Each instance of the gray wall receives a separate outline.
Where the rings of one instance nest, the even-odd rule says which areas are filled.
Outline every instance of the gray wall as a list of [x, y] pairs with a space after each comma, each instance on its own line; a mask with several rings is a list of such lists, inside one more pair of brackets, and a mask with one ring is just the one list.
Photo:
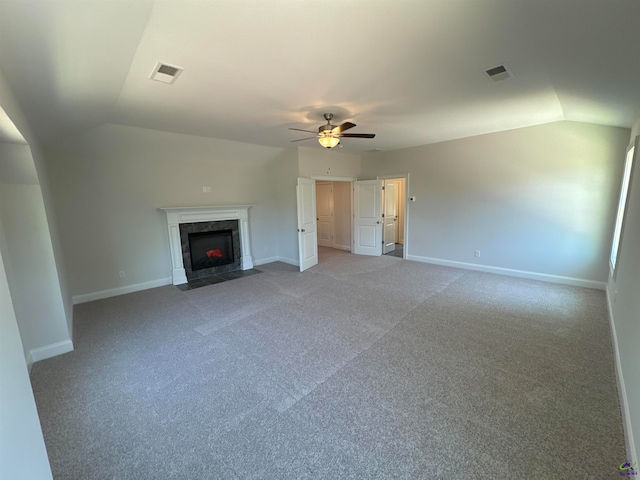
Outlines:
[[[51, 180], [53, 198], [71, 281], [72, 295], [77, 296], [146, 284], [170, 278], [171, 266], [165, 213], [157, 209], [161, 207], [252, 204], [249, 215], [254, 260], [259, 263], [261, 259], [277, 256], [278, 226], [272, 217], [273, 187], [267, 180], [269, 173], [268, 166], [283, 150], [229, 141], [162, 132], [126, 126], [105, 125], [78, 136], [65, 139], [46, 149], [47, 166]], [[203, 193], [204, 186], [211, 186], [211, 193]], [[119, 278], [119, 271], [125, 271], [125, 278]]]
[[[296, 201], [296, 177], [313, 175], [358, 176], [360, 169], [360, 156], [305, 147], [284, 150], [216, 139], [169, 133], [119, 125], [104, 125], [77, 136], [65, 138], [47, 147], [45, 153], [57, 219], [70, 278], [70, 289], [77, 301], [84, 301], [99, 293], [116, 294], [130, 288], [148, 288], [170, 278], [171, 267], [165, 217], [158, 207], [208, 205], [254, 204], [250, 214], [251, 241], [255, 265], [277, 260], [298, 264]], [[212, 193], [203, 193], [202, 186], [212, 186]], [[125, 278], [119, 278], [119, 271], [125, 271]]]
[[[32, 288], [19, 292], [11, 292], [5, 266], [9, 264], [9, 249], [5, 235], [5, 230], [0, 219], [0, 440], [0, 478], [23, 479], [46, 479], [52, 477], [25, 360], [25, 352], [18, 325], [19, 321], [14, 310], [14, 301], [25, 297], [37, 302], [41, 296], [53, 301], [46, 316], [34, 319], [33, 325], [49, 328], [52, 324], [63, 331], [67, 331], [66, 339], [69, 340], [67, 326], [71, 323], [70, 309], [64, 308], [70, 301], [65, 301], [64, 293], [66, 289], [59, 271], [46, 282], [39, 284], [38, 291]], [[15, 124], [30, 145], [32, 156], [38, 155], [37, 145], [21, 110], [0, 74], [0, 105]], [[37, 160], [35, 165], [16, 170], [9, 168], [13, 173], [9, 175], [7, 169], [2, 170], [7, 182], [17, 182], [32, 177], [33, 170], [38, 168]], [[3, 150], [2, 159], [7, 159], [8, 163], [22, 164], [21, 159]], [[42, 254], [55, 266], [59, 260], [51, 257], [60, 253], [49, 250]], [[47, 196], [45, 192], [41, 207], [47, 210]], [[42, 230], [44, 221], [42, 217], [37, 228]], [[49, 230], [50, 237], [55, 237], [55, 231]], [[45, 343], [55, 342], [55, 339], [46, 339]], [[51, 226], [48, 210], [46, 221]], [[19, 204], [10, 208], [20, 208]], [[46, 178], [42, 183], [46, 186]]]
[[32, 359], [37, 360], [51, 356], [46, 353], [50, 348], [53, 355], [61, 353], [56, 346], [66, 345], [65, 352], [72, 349], [59, 289], [49, 288], [57, 282], [57, 275], [41, 190], [39, 185], [17, 184], [8, 184], [0, 179], [0, 216], [5, 232], [5, 244], [4, 248], [5, 268], [21, 336], [26, 362], [31, 363]]
[[300, 264], [299, 260], [297, 240], [297, 216], [296, 187], [299, 168], [298, 161], [298, 148], [290, 148], [281, 153], [270, 166], [268, 179], [273, 188], [273, 210], [276, 214], [278, 228], [277, 233], [277, 258], [272, 259], [296, 265]]
[[[640, 294], [640, 166], [640, 151], [636, 148], [633, 172], [621, 242], [618, 254], [616, 277], [609, 279], [608, 291], [613, 322], [615, 329], [622, 378], [619, 378], [626, 393], [628, 421], [626, 432], [635, 447], [635, 452], [628, 452], [634, 455], [636, 463], [640, 455]], [[632, 143], [640, 132], [640, 118], [639, 117], [628, 140]], [[624, 162], [624, 155], [620, 155], [620, 162]], [[618, 189], [622, 175], [618, 179]]]
[[68, 351], [72, 347], [60, 291], [50, 232], [47, 220], [42, 192], [30, 148], [27, 144], [0, 143], [0, 217], [4, 225], [5, 239], [4, 248], [5, 268], [20, 332], [25, 358], [29, 367], [33, 359], [37, 360]]
[[315, 147], [298, 147], [299, 171], [299, 177], [305, 177], [322, 176], [345, 177], [357, 178], [361, 171], [361, 156], [357, 155], [344, 153], [337, 149], [328, 149]]
[[[409, 204], [408, 254], [413, 257], [489, 266], [519, 272], [532, 272], [546, 276], [577, 279], [603, 286], [606, 281], [614, 213], [617, 202], [616, 191], [629, 131], [625, 129], [565, 121], [395, 151], [364, 154], [362, 165], [364, 178], [373, 178], [377, 175], [410, 173], [407, 196], [416, 196], [416, 201]], [[474, 257], [474, 250], [481, 250], [481, 258]]]
[[[24, 358], [20, 335], [4, 267], [5, 258], [2, 252], [6, 249], [0, 248], [0, 376], [2, 383], [0, 387], [0, 478], [17, 480], [46, 479], [52, 478], [40, 424]], [[4, 231], [0, 220], [0, 247], [4, 244]]]

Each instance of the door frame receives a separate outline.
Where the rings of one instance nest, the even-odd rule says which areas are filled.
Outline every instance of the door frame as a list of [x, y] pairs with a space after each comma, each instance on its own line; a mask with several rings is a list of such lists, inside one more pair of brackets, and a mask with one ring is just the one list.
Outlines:
[[403, 255], [403, 259], [407, 259], [408, 248], [409, 242], [409, 215], [410, 211], [409, 206], [409, 197], [408, 193], [410, 190], [410, 173], [403, 173], [401, 174], [394, 174], [378, 175], [375, 179], [381, 180], [401, 178], [405, 178], [404, 203], [404, 234]]
[[[381, 207], [383, 229], [382, 230], [382, 239], [383, 245], [382, 254], [385, 255], [395, 250], [395, 246], [398, 242], [399, 235], [397, 234], [398, 226], [397, 222], [399, 217], [398, 213], [399, 205], [398, 198], [399, 184], [404, 184], [404, 179], [394, 178], [396, 179], [382, 179], [382, 190], [381, 194], [382, 208]], [[389, 193], [391, 185], [393, 187], [394, 197], [393, 199], [394, 213], [392, 221], [393, 231], [393, 239], [394, 241], [391, 249], [387, 251], [388, 243], [387, 235], [388, 231], [388, 223], [390, 219], [387, 214], [388, 201], [391, 196]]]
[[[351, 225], [352, 236], [353, 237], [353, 224], [354, 208], [353, 187], [353, 183], [359, 179], [356, 177], [344, 177], [340, 176], [320, 175], [311, 175], [307, 178], [317, 181], [326, 181], [335, 182], [350, 183], [351, 191], [350, 213]], [[349, 251], [349, 252], [353, 254], [353, 238], [352, 237]], [[332, 241], [332, 245], [334, 245], [334, 241]], [[316, 201], [314, 198], [314, 202]]]
[[[399, 173], [397, 174], [377, 175], [376, 179], [381, 180], [388, 179], [401, 178], [405, 178], [405, 190], [404, 219], [404, 234], [403, 259], [407, 259], [409, 242], [410, 241], [409, 236], [410, 212], [409, 206], [410, 174], [408, 173]], [[322, 181], [351, 182], [351, 227], [353, 231], [354, 199], [353, 182], [358, 181], [358, 177], [347, 177], [324, 175], [309, 175], [309, 179]], [[352, 237], [351, 253], [353, 253], [353, 239]], [[314, 206], [316, 201], [314, 196]]]

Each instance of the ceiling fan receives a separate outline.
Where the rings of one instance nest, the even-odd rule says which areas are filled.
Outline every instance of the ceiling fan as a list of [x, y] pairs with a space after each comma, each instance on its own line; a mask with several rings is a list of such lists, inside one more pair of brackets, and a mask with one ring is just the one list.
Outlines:
[[[337, 126], [330, 124], [333, 117], [333, 113], [325, 113], [323, 117], [327, 120], [327, 124], [319, 127], [318, 132], [314, 137], [309, 137], [291, 141], [294, 142], [317, 138], [321, 145], [326, 148], [332, 148], [336, 146], [340, 143], [340, 138], [374, 138], [376, 134], [371, 134], [343, 133], [343, 132], [356, 126], [354, 123], [349, 122], [345, 122], [341, 125]], [[306, 132], [315, 134], [316, 132], [309, 130], [294, 128], [288, 128], [291, 130]]]

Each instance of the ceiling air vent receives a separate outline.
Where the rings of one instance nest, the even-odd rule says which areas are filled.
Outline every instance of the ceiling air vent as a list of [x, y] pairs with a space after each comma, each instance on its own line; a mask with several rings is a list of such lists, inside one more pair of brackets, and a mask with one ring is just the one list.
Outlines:
[[509, 68], [506, 64], [502, 64], [485, 70], [485, 72], [492, 81], [498, 81], [513, 77], [513, 75]]
[[158, 62], [152, 72], [149, 78], [153, 80], [168, 84], [173, 84], [181, 74], [184, 68], [178, 66], [170, 65]]

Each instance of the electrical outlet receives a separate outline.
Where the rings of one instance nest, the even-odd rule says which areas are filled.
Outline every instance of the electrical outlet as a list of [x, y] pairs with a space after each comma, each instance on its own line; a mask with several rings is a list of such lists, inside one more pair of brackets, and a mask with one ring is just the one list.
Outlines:
[[481, 258], [481, 251], [479, 250], [475, 250], [474, 252], [474, 256], [479, 258], [480, 256]]
[[203, 186], [202, 188], [202, 192], [205, 193], [211, 193], [212, 191], [212, 187], [210, 186]]
[[119, 278], [123, 279], [121, 278], [125, 278], [125, 271], [119, 271], [120, 272], [118, 274]]

